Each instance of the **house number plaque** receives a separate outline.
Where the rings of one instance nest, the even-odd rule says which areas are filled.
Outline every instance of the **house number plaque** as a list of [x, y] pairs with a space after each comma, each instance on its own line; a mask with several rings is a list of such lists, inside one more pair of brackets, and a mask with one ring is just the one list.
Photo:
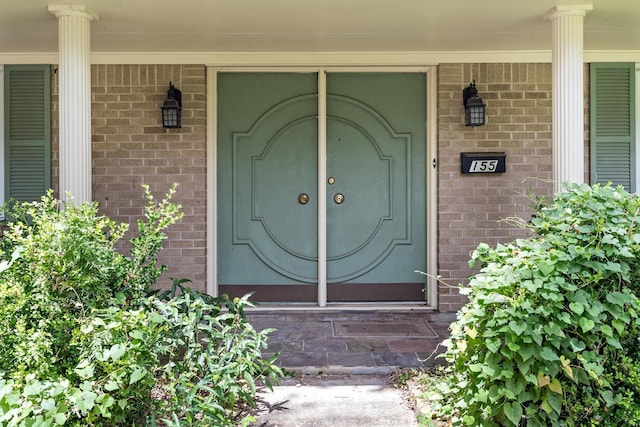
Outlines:
[[463, 174], [478, 173], [505, 173], [506, 169], [506, 155], [502, 152], [477, 152], [475, 153], [461, 153], [461, 171]]

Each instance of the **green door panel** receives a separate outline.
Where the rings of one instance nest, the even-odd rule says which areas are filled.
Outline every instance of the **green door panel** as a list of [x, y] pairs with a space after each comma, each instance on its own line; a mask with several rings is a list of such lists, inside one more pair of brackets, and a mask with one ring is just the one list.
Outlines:
[[[334, 178], [336, 183], [327, 187], [327, 229], [328, 283], [396, 283], [421, 281], [414, 271], [425, 269], [425, 93], [425, 79], [423, 74], [369, 73], [328, 74], [327, 84], [327, 176]], [[338, 205], [333, 198], [337, 193], [344, 195], [344, 202]]]
[[[331, 96], [328, 103], [328, 110], [331, 114], [327, 121], [327, 173], [336, 180], [328, 191], [327, 212], [327, 239], [328, 279], [329, 283], [345, 281], [357, 277], [372, 269], [398, 244], [408, 243], [410, 231], [406, 177], [407, 157], [410, 150], [410, 134], [396, 134], [381, 117], [367, 107], [348, 98]], [[343, 194], [344, 202], [336, 203], [335, 194]]]
[[[282, 74], [224, 73], [219, 75], [218, 190], [218, 246], [219, 282], [235, 284], [262, 284], [317, 283], [317, 76], [313, 74]], [[305, 204], [298, 203], [299, 194], [306, 194], [310, 200]]]
[[[289, 73], [218, 73], [218, 165], [218, 282], [225, 291], [240, 292], [256, 290], [259, 300], [307, 301], [316, 297], [318, 255], [318, 99], [317, 74]], [[327, 279], [329, 300], [354, 300], [351, 285], [358, 286], [354, 295], [375, 288], [364, 300], [394, 299], [394, 286], [411, 284], [410, 296], [395, 300], [421, 299], [421, 277], [414, 270], [425, 270], [425, 176], [425, 116], [426, 94], [425, 75], [420, 73], [328, 73], [327, 79], [326, 109], [327, 113], [326, 176]], [[309, 198], [306, 203], [299, 202], [301, 194]], [[279, 294], [272, 300], [265, 294]], [[300, 297], [290, 296], [300, 291]]]

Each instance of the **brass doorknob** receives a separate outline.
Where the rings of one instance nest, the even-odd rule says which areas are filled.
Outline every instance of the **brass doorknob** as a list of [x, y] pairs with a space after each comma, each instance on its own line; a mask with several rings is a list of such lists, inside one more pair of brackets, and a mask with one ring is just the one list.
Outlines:
[[309, 200], [309, 196], [307, 194], [303, 193], [301, 193], [298, 197], [298, 202], [301, 204], [307, 204]]
[[342, 204], [344, 201], [344, 195], [340, 193], [338, 193], [334, 195], [334, 202], [337, 204]]

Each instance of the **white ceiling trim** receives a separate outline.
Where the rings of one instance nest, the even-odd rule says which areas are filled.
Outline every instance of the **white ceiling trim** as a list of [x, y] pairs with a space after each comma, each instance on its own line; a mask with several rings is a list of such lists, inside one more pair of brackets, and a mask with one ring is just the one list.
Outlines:
[[[201, 64], [209, 66], [226, 67], [273, 66], [279, 67], [302, 66], [366, 66], [370, 65], [395, 66], [417, 66], [436, 65], [440, 63], [550, 63], [552, 55], [550, 51], [496, 51], [474, 52], [361, 52], [281, 53], [277, 52], [235, 53], [179, 52], [91, 53], [91, 64]], [[0, 64], [57, 64], [59, 60], [57, 53], [0, 53]], [[584, 56], [585, 62], [640, 62], [640, 51], [607, 51], [585, 51]]]

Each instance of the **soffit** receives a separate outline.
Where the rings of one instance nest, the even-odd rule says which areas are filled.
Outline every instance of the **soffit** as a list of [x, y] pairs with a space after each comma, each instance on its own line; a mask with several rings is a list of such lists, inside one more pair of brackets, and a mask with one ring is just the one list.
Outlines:
[[57, 52], [58, 21], [48, 10], [48, 4], [84, 4], [98, 15], [99, 19], [91, 24], [91, 52], [403, 52], [510, 51], [551, 50], [551, 22], [544, 20], [545, 14], [557, 5], [593, 4], [593, 10], [587, 14], [584, 23], [584, 50], [608, 50], [627, 51], [640, 50], [640, 8], [637, 0], [554, 1], [550, 0], [486, 0], [482, 2], [465, 0], [315, 0], [64, 0], [4, 1], [0, 22], [0, 52]]

